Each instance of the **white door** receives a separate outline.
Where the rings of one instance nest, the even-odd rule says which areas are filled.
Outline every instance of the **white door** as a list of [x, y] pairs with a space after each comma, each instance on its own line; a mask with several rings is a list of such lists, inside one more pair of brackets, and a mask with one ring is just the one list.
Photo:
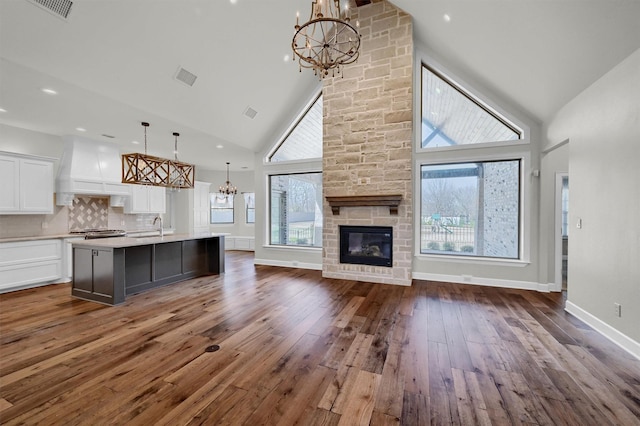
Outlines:
[[53, 163], [37, 160], [23, 159], [20, 165], [20, 203], [22, 211], [49, 213], [53, 213]]

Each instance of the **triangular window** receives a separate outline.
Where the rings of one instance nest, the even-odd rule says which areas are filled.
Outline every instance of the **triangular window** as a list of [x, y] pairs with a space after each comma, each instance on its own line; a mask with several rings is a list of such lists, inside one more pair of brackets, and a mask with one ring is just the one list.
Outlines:
[[422, 111], [421, 148], [430, 148], [512, 141], [522, 139], [522, 131], [458, 86], [427, 66], [423, 65], [422, 70]]
[[322, 158], [323, 128], [323, 102], [321, 94], [304, 113], [295, 125], [269, 157], [269, 162], [279, 162]]

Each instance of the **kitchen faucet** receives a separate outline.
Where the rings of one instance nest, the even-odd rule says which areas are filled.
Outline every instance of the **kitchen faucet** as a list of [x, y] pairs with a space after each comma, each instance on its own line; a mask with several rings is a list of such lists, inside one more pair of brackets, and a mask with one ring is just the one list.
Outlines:
[[163, 237], [163, 227], [162, 218], [161, 216], [157, 216], [154, 218], [153, 225], [155, 225], [158, 220], [159, 222], [159, 233], [160, 237]]

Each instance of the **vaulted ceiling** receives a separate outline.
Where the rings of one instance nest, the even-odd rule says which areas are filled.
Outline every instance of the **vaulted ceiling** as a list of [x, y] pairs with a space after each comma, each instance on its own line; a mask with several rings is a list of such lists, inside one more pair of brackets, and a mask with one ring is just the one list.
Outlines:
[[[64, 20], [26, 0], [0, 0], [0, 106], [0, 123], [56, 135], [79, 134], [94, 139], [118, 142], [128, 151], [139, 151], [143, 133], [140, 121], [151, 122], [148, 132], [149, 154], [173, 156], [173, 132], [179, 132], [180, 159], [212, 170], [223, 170], [229, 160], [232, 170], [253, 169], [254, 153], [276, 140], [320, 86], [312, 71], [299, 72], [291, 57], [291, 40], [296, 11], [307, 17], [310, 0], [75, 0], [69, 19]], [[396, 0], [392, 2], [413, 16], [416, 45], [441, 63], [464, 74], [542, 124], [561, 107], [640, 46], [640, 2], [633, 0], [468, 0]], [[180, 67], [198, 76], [192, 87], [173, 78]], [[54, 88], [58, 95], [46, 95], [41, 88]], [[258, 113], [251, 119], [245, 113], [249, 107]]]

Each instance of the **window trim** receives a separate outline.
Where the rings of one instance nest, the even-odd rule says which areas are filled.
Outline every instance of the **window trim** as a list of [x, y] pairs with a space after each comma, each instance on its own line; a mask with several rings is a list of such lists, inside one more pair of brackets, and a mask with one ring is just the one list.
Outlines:
[[[527, 160], [526, 155], [509, 155], [508, 153], [500, 156], [492, 156], [482, 159], [474, 157], [472, 160], [454, 159], [430, 162], [422, 161], [416, 161], [416, 184], [418, 197], [416, 197], [417, 208], [416, 235], [415, 253], [417, 257], [433, 259], [443, 258], [450, 262], [454, 259], [459, 261], [470, 260], [477, 262], [485, 263], [498, 264], [502, 261], [505, 265], [522, 264], [529, 264], [528, 250], [525, 257], [525, 228], [524, 214], [525, 198], [524, 171]], [[510, 161], [519, 161], [518, 200], [518, 245], [517, 249], [518, 253], [518, 258], [453, 254], [449, 252], [439, 253], [432, 252], [423, 254], [421, 245], [422, 237], [422, 166], [450, 165], [474, 163], [485, 163], [508, 162]]]
[[[235, 196], [233, 199], [232, 208], [217, 208], [213, 207], [212, 197], [217, 197], [216, 193], [210, 193], [209, 206], [209, 214], [210, 218], [209, 225], [218, 225], [222, 226], [227, 225], [235, 225]], [[233, 218], [231, 222], [213, 222], [213, 209], [224, 210], [231, 210], [232, 214], [232, 218]]]
[[[255, 205], [256, 201], [255, 200], [255, 192], [244, 192], [242, 193], [244, 201], [245, 225], [255, 225], [256, 222], [255, 211], [256, 210]], [[248, 221], [248, 216], [249, 206], [246, 202], [246, 199], [245, 194], [253, 194], [254, 200], [254, 207], [252, 208], [254, 213], [254, 219], [253, 223]]]
[[[282, 244], [273, 244], [271, 241], [271, 226], [272, 222], [271, 217], [271, 177], [276, 176], [287, 176], [305, 174], [312, 174], [319, 173], [323, 177], [324, 175], [322, 169], [313, 168], [313, 170], [305, 170], [295, 169], [295, 171], [273, 170], [272, 172], [266, 171], [265, 173], [266, 199], [266, 203], [268, 214], [265, 215], [266, 221], [265, 234], [265, 243], [262, 247], [269, 248], [296, 249], [319, 250], [323, 250], [323, 240], [320, 246], [290, 245]], [[322, 213], [324, 217], [324, 208]]]
[[[449, 71], [437, 61], [425, 53], [417, 52], [414, 70], [415, 89], [414, 104], [414, 135], [415, 142], [414, 147], [417, 154], [428, 153], [432, 154], [470, 150], [481, 150], [489, 148], [503, 147], [518, 150], [525, 146], [530, 144], [531, 132], [529, 126], [499, 105], [504, 102], [497, 102], [487, 96], [473, 84], [468, 82]], [[427, 68], [473, 102], [498, 119], [510, 128], [520, 134], [521, 138], [517, 140], [488, 142], [484, 143], [456, 145], [445, 147], [422, 148], [421, 144], [422, 130], [422, 96], [423, 68]], [[513, 109], [512, 105], [507, 105]]]
[[300, 123], [318, 100], [323, 94], [323, 92], [321, 88], [307, 103], [301, 111], [287, 128], [277, 142], [267, 153], [262, 162], [267, 165], [304, 163], [315, 160], [322, 159], [322, 157], [284, 161], [278, 161], [274, 162], [270, 160], [273, 156]]

